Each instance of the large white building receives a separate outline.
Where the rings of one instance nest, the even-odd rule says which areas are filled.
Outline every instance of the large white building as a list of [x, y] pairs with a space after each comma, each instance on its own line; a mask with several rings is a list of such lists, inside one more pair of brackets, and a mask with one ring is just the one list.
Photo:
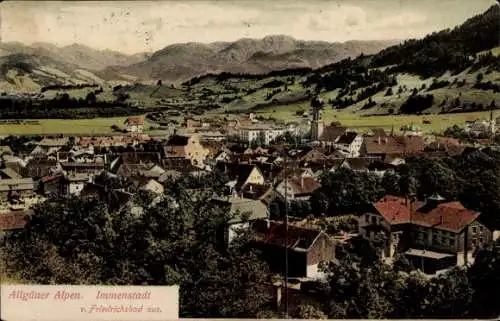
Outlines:
[[266, 146], [272, 142], [277, 138], [284, 135], [287, 131], [293, 135], [297, 135], [297, 130], [296, 126], [292, 125], [286, 126], [280, 126], [258, 125], [260, 126], [243, 127], [239, 129], [239, 136], [241, 140], [246, 142], [251, 143], [255, 141], [262, 141]]

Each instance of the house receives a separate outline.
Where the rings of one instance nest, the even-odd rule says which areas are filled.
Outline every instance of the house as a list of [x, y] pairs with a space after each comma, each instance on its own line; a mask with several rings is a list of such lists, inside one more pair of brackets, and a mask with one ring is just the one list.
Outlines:
[[105, 163], [89, 162], [85, 163], [75, 162], [67, 162], [65, 163], [60, 163], [61, 168], [65, 173], [72, 174], [85, 174], [89, 176], [97, 175], [101, 173], [105, 168]]
[[346, 131], [336, 140], [334, 146], [342, 151], [349, 157], [359, 157], [361, 148], [364, 140], [362, 135], [352, 131]]
[[184, 136], [175, 134], [169, 139], [164, 147], [164, 153], [166, 158], [172, 158], [189, 159], [194, 166], [202, 168], [205, 168], [205, 161], [208, 156], [210, 151], [202, 145], [200, 141], [199, 136], [195, 134], [188, 136]]
[[236, 164], [218, 163], [217, 165], [219, 169], [227, 174], [231, 180], [231, 181], [226, 184], [229, 189], [230, 194], [238, 194], [243, 187], [248, 184], [259, 185], [265, 185], [265, 177], [260, 169], [257, 165], [245, 164]]
[[254, 184], [250, 183], [243, 186], [240, 191], [240, 195], [244, 198], [255, 200], [258, 200], [262, 202], [268, 207], [274, 200], [277, 196], [277, 194], [274, 190], [271, 185], [266, 185]]
[[108, 206], [108, 208], [111, 212], [118, 211], [123, 208], [130, 205], [132, 201], [133, 194], [122, 190], [114, 189], [110, 188], [106, 186], [94, 183], [87, 183], [84, 187], [79, 196], [80, 198], [88, 200], [97, 200], [105, 202]]
[[86, 184], [91, 182], [91, 178], [93, 177], [88, 174], [84, 173], [73, 173], [68, 175], [67, 176], [66, 174], [65, 179], [67, 194], [77, 196], [79, 196], [81, 192], [84, 188]]
[[340, 164], [337, 169], [336, 169], [332, 167], [330, 171], [335, 172], [336, 170], [340, 168], [344, 168], [349, 169], [356, 172], [370, 172], [371, 166], [374, 162], [375, 162], [380, 159], [379, 158], [373, 157], [358, 157], [354, 158], [345, 158]]
[[67, 195], [67, 184], [66, 179], [62, 173], [55, 173], [50, 175], [45, 176], [40, 179], [39, 188], [40, 193], [47, 196], [50, 195]]
[[335, 243], [327, 234], [322, 231], [308, 228], [292, 226], [285, 227], [284, 223], [264, 220], [258, 220], [251, 225], [255, 233], [255, 240], [252, 242], [253, 246], [261, 250], [272, 271], [283, 274], [285, 265], [285, 257], [288, 257], [288, 276], [298, 278], [321, 278], [323, 275], [319, 268], [320, 264], [330, 262], [335, 260]]
[[27, 217], [33, 214], [33, 210], [17, 210], [4, 213], [0, 213], [0, 231], [10, 230], [17, 229], [21, 229], [25, 227]]
[[0, 179], [18, 179], [22, 178], [22, 175], [12, 168], [8, 167], [6, 167], [0, 170]]
[[140, 117], [128, 117], [124, 122], [125, 130], [129, 132], [136, 133], [142, 133], [144, 129], [144, 120]]
[[432, 274], [439, 270], [472, 261], [475, 250], [490, 242], [492, 238], [492, 232], [477, 220], [481, 214], [465, 208], [460, 202], [448, 202], [436, 195], [425, 202], [411, 202], [405, 198], [388, 195], [377, 202], [358, 219], [359, 234], [370, 241], [383, 243], [383, 257], [389, 262], [394, 259], [396, 253], [404, 253], [413, 264], [422, 268], [424, 272]]
[[337, 124], [332, 124], [328, 126], [327, 126], [321, 131], [321, 135], [319, 135], [318, 140], [319, 144], [324, 147], [329, 146], [334, 146], [338, 139], [347, 131], [347, 127], [340, 126]]
[[59, 138], [50, 138], [45, 137], [41, 141], [37, 143], [36, 147], [31, 151], [30, 156], [43, 156], [56, 155], [56, 153], [69, 143], [69, 137]]
[[148, 191], [158, 195], [162, 195], [164, 192], [164, 187], [162, 184], [157, 181], [153, 179], [148, 179], [147, 182], [140, 187], [141, 190]]
[[197, 128], [202, 127], [202, 123], [201, 120], [198, 120], [191, 117], [185, 117], [183, 125], [185, 125], [183, 126], [190, 129], [193, 128]]
[[279, 137], [284, 135], [287, 132], [294, 132], [294, 128], [282, 126], [258, 125], [242, 127], [239, 130], [239, 136], [241, 140], [249, 144], [256, 141], [261, 142], [266, 145], [268, 145]]
[[11, 148], [10, 147], [10, 146], [3, 145], [1, 146], [0, 147], [0, 156], [3, 155], [7, 154], [8, 155], [12, 155], [14, 154]]
[[238, 230], [243, 229], [248, 229], [255, 220], [262, 219], [269, 219], [269, 215], [267, 207], [261, 202], [257, 200], [248, 199], [240, 197], [229, 197], [225, 199], [213, 199], [212, 202], [220, 208], [227, 210], [230, 217], [229, 221], [223, 226], [223, 232], [219, 236], [226, 245], [230, 244], [238, 234]]
[[0, 179], [0, 201], [9, 201], [15, 199], [21, 199], [33, 196], [35, 188], [33, 178], [22, 178], [20, 179]]
[[375, 137], [365, 137], [362, 152], [366, 156], [371, 156], [384, 157], [388, 155], [395, 156], [401, 156], [405, 157], [407, 156], [423, 154], [425, 149], [425, 141], [423, 137], [419, 136], [386, 136], [384, 137], [379, 136]]
[[284, 198], [290, 200], [309, 200], [310, 197], [315, 190], [321, 187], [320, 183], [312, 177], [308, 175], [303, 175], [299, 176], [295, 176], [289, 177], [285, 179], [278, 183], [276, 187], [276, 191]]

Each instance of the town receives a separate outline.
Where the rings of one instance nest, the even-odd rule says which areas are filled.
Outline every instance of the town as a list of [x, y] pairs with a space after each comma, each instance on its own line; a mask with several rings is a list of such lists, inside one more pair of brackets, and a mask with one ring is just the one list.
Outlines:
[[390, 1], [174, 1], [151, 1], [2, 2], [2, 39], [0, 49], [0, 276], [2, 319], [16, 318], [9, 312], [51, 319], [71, 310], [84, 316], [97, 312], [141, 319], [175, 316], [179, 318], [326, 319], [498, 319], [500, 315], [500, 145], [500, 2], [494, 0], [414, 2]]
[[193, 180], [187, 185], [176, 185], [189, 191], [191, 201], [208, 191], [208, 202], [230, 215], [216, 231], [218, 242], [229, 248], [243, 231], [252, 234], [251, 247], [261, 253], [273, 276], [268, 282], [279, 308], [284, 305], [282, 292], [285, 287], [298, 293], [285, 294], [286, 300], [307, 291], [314, 284], [328, 280], [324, 264], [338, 264], [344, 248], [365, 242], [370, 245], [381, 263], [390, 266], [404, 261], [411, 270], [420, 270], [428, 278], [435, 278], [457, 267], [473, 265], [477, 251], [490, 245], [500, 236], [500, 225], [495, 213], [483, 213], [492, 207], [470, 199], [484, 197], [479, 189], [490, 185], [477, 186], [477, 195], [467, 195], [447, 189], [449, 185], [467, 184], [458, 174], [462, 169], [442, 166], [451, 160], [468, 163], [481, 158], [491, 159], [497, 180], [500, 161], [497, 145], [495, 120], [491, 111], [490, 120], [462, 124], [469, 136], [467, 142], [451, 137], [422, 134], [413, 123], [397, 133], [375, 128], [360, 133], [339, 123], [325, 124], [322, 119], [322, 100], [315, 98], [311, 100], [310, 119], [305, 127], [295, 123], [281, 124], [258, 119], [254, 114], [241, 115], [231, 120], [217, 119], [199, 119], [189, 116], [167, 136], [153, 137], [143, 133], [145, 119], [131, 116], [121, 125], [126, 133], [112, 136], [66, 137], [4, 137], [1, 148], [2, 166], [0, 184], [2, 191], [0, 222], [2, 231], [19, 230], [36, 221], [42, 204], [60, 202], [62, 197], [101, 201], [108, 210], [117, 213], [127, 209], [138, 215], [146, 215], [147, 207], [139, 202], [137, 196], [147, 194], [152, 204], [161, 204], [179, 180]]

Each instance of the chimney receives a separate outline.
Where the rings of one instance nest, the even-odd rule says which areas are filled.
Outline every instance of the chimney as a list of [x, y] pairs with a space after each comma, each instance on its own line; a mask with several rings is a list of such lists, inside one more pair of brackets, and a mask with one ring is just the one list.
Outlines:
[[384, 141], [386, 145], [388, 142], [388, 138], [386, 137], [384, 137]]
[[379, 135], [378, 137], [378, 143], [380, 146], [381, 143], [381, 139]]
[[304, 187], [304, 178], [302, 174], [301, 176], [301, 186], [302, 190]]

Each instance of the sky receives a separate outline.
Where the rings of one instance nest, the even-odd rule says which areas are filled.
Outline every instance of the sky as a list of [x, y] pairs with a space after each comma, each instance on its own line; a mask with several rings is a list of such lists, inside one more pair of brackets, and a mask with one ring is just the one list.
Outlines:
[[0, 40], [4, 42], [18, 41], [28, 45], [37, 42], [46, 42], [61, 46], [77, 43], [97, 49], [109, 49], [129, 54], [141, 52], [153, 52], [173, 43], [231, 41], [243, 38], [262, 38], [267, 35], [283, 34], [302, 40], [319, 40], [333, 42], [342, 42], [350, 40], [375, 40], [419, 38], [429, 33], [458, 25], [473, 16], [486, 10], [494, 4], [495, 0], [348, 0], [341, 1], [329, 0], [233, 0], [205, 1], [185, 0], [181, 1], [36, 1], [7, 1], [0, 4]]

